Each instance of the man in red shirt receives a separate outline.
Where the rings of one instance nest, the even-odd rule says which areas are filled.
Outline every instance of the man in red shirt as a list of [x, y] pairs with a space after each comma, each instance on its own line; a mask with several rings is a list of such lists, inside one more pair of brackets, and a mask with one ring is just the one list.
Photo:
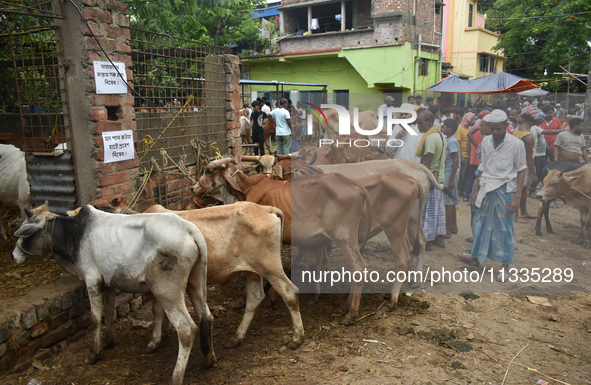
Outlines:
[[[554, 107], [550, 105], [547, 105], [542, 108], [543, 113], [547, 115], [546, 116], [540, 125], [541, 128], [545, 130], [560, 130], [562, 127], [559, 119], [554, 116]], [[549, 147], [545, 150], [548, 157], [548, 163], [555, 161], [554, 156], [554, 143], [556, 139], [556, 135], [544, 135], [546, 141]]]

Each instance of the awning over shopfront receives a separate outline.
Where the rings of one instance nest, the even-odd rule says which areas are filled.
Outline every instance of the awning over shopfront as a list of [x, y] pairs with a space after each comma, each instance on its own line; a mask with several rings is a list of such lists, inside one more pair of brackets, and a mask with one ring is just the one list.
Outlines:
[[528, 80], [512, 74], [501, 72], [492, 75], [470, 80], [463, 80], [455, 76], [451, 76], [444, 79], [433, 86], [428, 88], [427, 91], [447, 93], [515, 93], [532, 89], [539, 88]]

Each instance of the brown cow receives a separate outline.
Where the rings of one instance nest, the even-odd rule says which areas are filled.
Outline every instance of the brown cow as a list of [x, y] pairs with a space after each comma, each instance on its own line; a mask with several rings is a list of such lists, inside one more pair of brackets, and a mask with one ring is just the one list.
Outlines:
[[586, 248], [591, 248], [591, 217], [590, 213], [591, 207], [591, 165], [588, 164], [576, 170], [570, 172], [564, 173], [558, 170], [550, 170], [545, 178], [543, 187], [538, 193], [541, 197], [543, 201], [559, 198], [565, 199], [566, 204], [580, 211], [580, 217], [581, 231], [578, 243], [582, 245]]
[[262, 126], [264, 133], [264, 142], [267, 147], [268, 153], [272, 153], [270, 146], [271, 146], [271, 140], [273, 136], [274, 138], [276, 131], [276, 124], [274, 119], [265, 118], [263, 121], [263, 125]]
[[[358, 184], [367, 190], [372, 203], [370, 206], [371, 214], [362, 216], [359, 232], [359, 243], [365, 242], [364, 235], [368, 233], [368, 240], [384, 231], [390, 243], [393, 259], [393, 268], [389, 266], [391, 270], [398, 272], [407, 272], [411, 260], [410, 251], [414, 245], [407, 235], [411, 215], [420, 216], [419, 207], [422, 207], [422, 203], [417, 206], [415, 202], [421, 199], [421, 187], [416, 179], [397, 172], [389, 171], [355, 180]], [[390, 309], [396, 304], [403, 282], [397, 280], [392, 287], [389, 300], [383, 305]], [[321, 265], [321, 259], [316, 259], [312, 264], [319, 272]], [[417, 233], [421, 229], [415, 228], [412, 233]], [[420, 227], [420, 221], [412, 225]]]
[[[170, 211], [159, 205], [150, 206], [144, 213], [155, 213], [172, 212], [200, 227], [207, 246], [208, 254], [207, 285], [223, 285], [241, 272], [247, 272], [246, 279], [246, 306], [243, 319], [234, 337], [224, 347], [236, 347], [244, 337], [256, 310], [265, 297], [261, 276], [266, 279], [283, 299], [289, 309], [294, 327], [293, 339], [287, 346], [293, 349], [299, 347], [303, 341], [304, 333], [298, 302], [298, 289], [285, 274], [281, 261], [281, 236], [283, 216], [280, 210], [274, 207], [258, 205], [248, 202], [240, 202], [233, 205], [211, 207], [203, 210]], [[115, 196], [94, 200], [91, 204], [100, 210], [115, 213], [137, 213], [125, 206], [125, 198], [119, 194]], [[153, 352], [161, 341], [163, 319], [161, 309], [153, 309], [155, 319], [153, 337], [145, 352]]]
[[[358, 243], [358, 231], [364, 205], [367, 203], [367, 192], [353, 181], [338, 174], [320, 175], [289, 181], [279, 181], [270, 179], [262, 175], [256, 175], [250, 178], [236, 168], [236, 162], [232, 159], [227, 158], [211, 162], [206, 168], [205, 172], [193, 189], [194, 195], [201, 195], [205, 193], [227, 203], [232, 203], [235, 198], [276, 207], [282, 210], [285, 216], [283, 235], [283, 241], [297, 246], [306, 260], [311, 260], [310, 256], [317, 256], [319, 251], [324, 249], [334, 242], [346, 258], [352, 272], [362, 271], [366, 264], [360, 253]], [[341, 323], [346, 325], [354, 323], [354, 318], [358, 315], [363, 282], [354, 282], [351, 286], [351, 291], [347, 305], [348, 311]]]
[[[350, 164], [322, 165], [316, 167], [326, 174], [331, 173], [340, 173], [345, 176], [354, 180], [364, 177], [387, 171], [395, 171], [415, 178], [421, 185], [423, 197], [420, 209], [417, 215], [411, 215], [411, 224], [409, 224], [409, 235], [410, 239], [418, 242], [412, 253], [418, 256], [416, 270], [420, 271], [423, 265], [426, 242], [426, 236], [422, 228], [416, 233], [416, 223], [421, 223], [421, 215], [431, 187], [432, 186], [445, 192], [448, 191], [444, 186], [437, 181], [429, 169], [422, 164], [399, 159], [389, 159], [387, 160], [375, 160]], [[415, 202], [418, 206], [419, 201]], [[303, 171], [309, 171], [309, 168]]]

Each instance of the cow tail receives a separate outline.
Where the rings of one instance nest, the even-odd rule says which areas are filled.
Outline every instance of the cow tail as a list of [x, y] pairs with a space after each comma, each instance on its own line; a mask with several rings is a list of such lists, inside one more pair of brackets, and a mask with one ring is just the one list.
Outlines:
[[412, 252], [410, 252], [414, 255], [419, 255], [421, 247], [420, 242], [420, 237], [419, 235], [422, 228], [422, 224], [421, 217], [422, 213], [421, 213], [419, 208], [424, 207], [423, 194], [421, 183], [417, 183], [419, 191], [418, 200], [419, 198], [419, 206], [418, 210], [419, 210], [418, 216], [419, 220], [417, 222], [417, 233], [416, 231], [417, 236], [415, 238]]
[[208, 255], [206, 242], [201, 232], [199, 230], [198, 236], [195, 236], [195, 241], [200, 251], [200, 257], [198, 263], [200, 263], [202, 284], [202, 297], [203, 301], [202, 308], [202, 312], [199, 331], [200, 331], [200, 347], [204, 356], [208, 355], [211, 349], [212, 343], [211, 338], [209, 321], [207, 316], [209, 312], [207, 301], [207, 294], [208, 290], [207, 285], [207, 265]]
[[363, 187], [356, 184], [356, 188], [357, 186], [361, 191], [364, 196], [364, 200], [365, 204], [367, 207], [367, 218], [368, 224], [366, 232], [363, 239], [364, 239], [362, 244], [360, 247], [360, 252], [362, 252], [366, 244], [369, 239], [369, 237], [371, 229], [371, 205], [369, 197], [369, 192]]
[[454, 198], [453, 191], [448, 188], [444, 185], [438, 182], [438, 181], [433, 174], [426, 166], [422, 165], [421, 164], [421, 169], [424, 174], [429, 178], [432, 187], [436, 187], [439, 190], [443, 191], [443, 193], [444, 193], [451, 198]]

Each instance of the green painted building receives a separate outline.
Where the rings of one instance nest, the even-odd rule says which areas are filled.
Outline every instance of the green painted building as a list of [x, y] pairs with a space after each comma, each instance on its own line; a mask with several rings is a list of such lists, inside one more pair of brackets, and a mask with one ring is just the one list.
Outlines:
[[[406, 101], [406, 96], [412, 94], [431, 95], [423, 91], [441, 79], [440, 53], [441, 7], [435, 7], [436, 2], [415, 1], [414, 10], [412, 0], [387, 1], [373, 0], [323, 1], [284, 1], [279, 8], [280, 34], [277, 53], [241, 57], [242, 77], [246, 79], [285, 82], [327, 84], [326, 102], [353, 108], [376, 110], [383, 102], [386, 95], [394, 96], [397, 105]], [[284, 87], [280, 96], [316, 104], [321, 102], [321, 88], [294, 85]], [[243, 100], [250, 101], [254, 97], [264, 96], [274, 102], [277, 96], [271, 87], [251, 85], [244, 90]]]

